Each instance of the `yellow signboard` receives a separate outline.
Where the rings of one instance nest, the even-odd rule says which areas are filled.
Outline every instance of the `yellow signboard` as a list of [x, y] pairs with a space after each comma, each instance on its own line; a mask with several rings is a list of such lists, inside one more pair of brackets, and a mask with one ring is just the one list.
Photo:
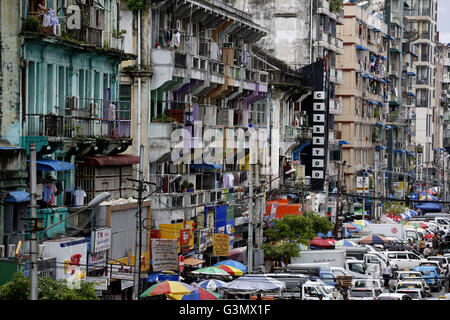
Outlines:
[[189, 241], [189, 248], [191, 251], [194, 247], [194, 221], [187, 221], [186, 224], [186, 228], [185, 228], [184, 223], [184, 222], [173, 224], [161, 224], [159, 225], [160, 233], [160, 238], [163, 239], [177, 239], [178, 241], [178, 251], [179, 253], [181, 249], [180, 246], [180, 231], [184, 229], [185, 229], [189, 229], [190, 230]]
[[228, 256], [229, 250], [229, 245], [230, 241], [229, 238], [229, 234], [214, 234], [213, 239], [213, 256]]

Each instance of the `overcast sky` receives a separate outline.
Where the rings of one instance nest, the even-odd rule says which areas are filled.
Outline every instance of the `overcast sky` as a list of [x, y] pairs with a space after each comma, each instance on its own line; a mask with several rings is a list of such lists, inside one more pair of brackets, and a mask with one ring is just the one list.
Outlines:
[[437, 30], [438, 30], [440, 34], [439, 39], [441, 43], [450, 43], [450, 18], [449, 20], [450, 14], [450, 1], [448, 0], [438, 0], [438, 17]]

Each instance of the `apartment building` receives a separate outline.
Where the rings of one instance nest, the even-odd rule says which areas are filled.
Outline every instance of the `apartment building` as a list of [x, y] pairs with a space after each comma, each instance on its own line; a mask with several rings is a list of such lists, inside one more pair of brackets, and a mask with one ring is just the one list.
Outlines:
[[435, 59], [437, 28], [437, 0], [406, 0], [403, 12], [405, 28], [405, 33], [409, 34], [409, 41], [416, 46], [418, 58], [413, 64], [416, 68], [417, 74], [415, 84], [412, 85], [416, 95], [416, 115], [415, 134], [414, 141], [416, 146], [423, 146], [423, 159], [424, 177], [425, 183], [432, 178], [433, 174], [434, 153], [433, 146], [433, 134], [435, 125], [433, 112], [436, 101], [435, 83], [436, 75]]
[[[347, 167], [344, 171], [347, 190], [353, 192], [357, 192], [357, 176], [363, 177], [375, 171], [384, 158], [386, 147], [385, 143], [387, 133], [392, 127], [387, 124], [391, 91], [387, 62], [388, 58], [388, 46], [393, 37], [388, 34], [388, 27], [379, 14], [373, 14], [355, 3], [345, 3], [344, 8], [344, 25], [339, 27], [338, 33], [344, 40], [344, 55], [338, 57], [337, 65], [343, 72], [344, 85], [338, 87], [336, 95], [342, 99], [343, 105], [343, 113], [335, 118], [336, 129], [342, 132], [342, 139], [350, 143], [343, 146], [343, 160], [347, 161]], [[363, 187], [366, 191], [368, 186]]]

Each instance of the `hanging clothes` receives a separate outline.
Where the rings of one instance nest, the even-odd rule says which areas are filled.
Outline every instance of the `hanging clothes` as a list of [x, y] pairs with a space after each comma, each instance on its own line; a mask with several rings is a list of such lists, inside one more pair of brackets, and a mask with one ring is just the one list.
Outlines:
[[75, 206], [81, 206], [84, 204], [84, 200], [86, 197], [87, 196], [85, 191], [77, 187], [72, 191], [72, 195], [73, 203]]
[[47, 205], [49, 205], [53, 204], [55, 199], [55, 195], [57, 191], [55, 184], [51, 183], [46, 183], [43, 187], [43, 197], [42, 201]]

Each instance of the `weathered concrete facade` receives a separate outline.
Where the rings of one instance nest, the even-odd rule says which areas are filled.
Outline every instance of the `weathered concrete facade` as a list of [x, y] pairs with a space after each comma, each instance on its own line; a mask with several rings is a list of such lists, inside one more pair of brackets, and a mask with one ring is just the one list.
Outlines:
[[20, 57], [21, 45], [21, 41], [18, 35], [20, 31], [20, 20], [18, 15], [20, 11], [20, 1], [7, 0], [0, 2], [0, 14], [2, 18], [0, 21], [0, 107], [0, 145], [11, 145], [18, 146], [20, 143], [20, 117], [21, 113], [20, 106], [20, 68], [21, 62]]

